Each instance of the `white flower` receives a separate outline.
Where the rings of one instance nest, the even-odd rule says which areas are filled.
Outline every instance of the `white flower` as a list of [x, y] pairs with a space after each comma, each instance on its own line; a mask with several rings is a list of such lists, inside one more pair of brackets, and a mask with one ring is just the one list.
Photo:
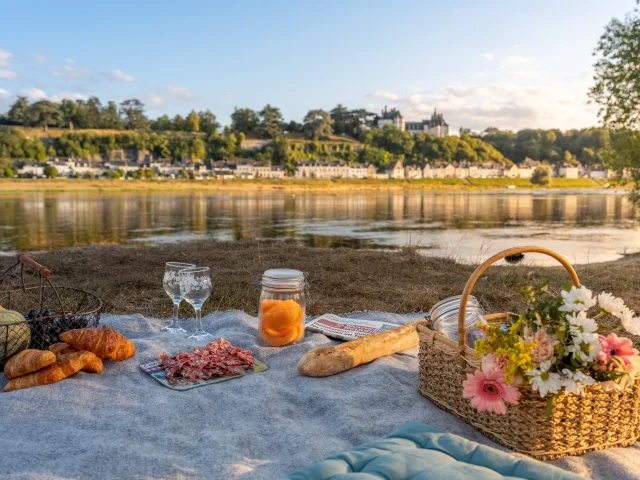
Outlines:
[[606, 312], [619, 318], [620, 318], [624, 312], [628, 310], [621, 298], [614, 297], [611, 293], [604, 292], [597, 296], [599, 307]]
[[584, 342], [589, 343], [593, 341], [595, 334], [595, 338], [597, 341], [597, 333], [598, 326], [595, 320], [588, 318], [585, 311], [581, 311], [576, 314], [575, 312], [570, 315], [565, 315], [570, 324], [570, 332], [574, 337], [574, 343], [580, 343]]
[[567, 393], [573, 393], [579, 395], [584, 394], [584, 386], [590, 386], [596, 383], [594, 379], [580, 371], [571, 372], [571, 371], [567, 369], [563, 369], [562, 374], [564, 375], [563, 382], [564, 387]]
[[595, 361], [596, 357], [601, 350], [602, 346], [598, 340], [598, 334], [586, 333], [588, 334], [583, 334], [579, 337], [574, 337], [574, 344], [567, 346], [567, 350], [572, 353], [575, 360], [583, 364], [593, 363]]
[[628, 310], [620, 317], [621, 323], [625, 330], [634, 335], [640, 335], [640, 317], [634, 317], [635, 312]]
[[543, 397], [550, 393], [557, 394], [562, 386], [562, 376], [557, 373], [549, 372], [551, 365], [550, 360], [545, 362], [541, 363], [539, 369], [527, 370], [526, 375], [530, 377], [529, 382], [532, 386], [532, 389], [539, 392], [541, 397]]
[[564, 290], [560, 293], [565, 303], [558, 309], [561, 311], [580, 311], [587, 310], [596, 304], [597, 300], [593, 298], [592, 293], [590, 290], [583, 286], [577, 288], [573, 285], [571, 289], [568, 293]]

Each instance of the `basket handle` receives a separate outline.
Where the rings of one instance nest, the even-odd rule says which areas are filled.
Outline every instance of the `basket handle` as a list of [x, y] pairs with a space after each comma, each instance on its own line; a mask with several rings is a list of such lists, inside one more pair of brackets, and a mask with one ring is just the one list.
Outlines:
[[458, 322], [458, 347], [460, 365], [465, 366], [465, 361], [463, 356], [466, 346], [466, 310], [469, 297], [474, 286], [482, 274], [494, 263], [508, 256], [523, 253], [542, 253], [552, 257], [562, 264], [569, 274], [572, 282], [578, 288], [580, 284], [577, 274], [571, 264], [564, 257], [553, 251], [546, 248], [534, 246], [525, 246], [508, 249], [494, 255], [479, 265], [470, 277], [465, 286], [460, 303]]
[[30, 257], [26, 254], [18, 254], [18, 260], [22, 265], [30, 267], [40, 274], [43, 278], [48, 278], [50, 274], [50, 270], [48, 268], [44, 267]]

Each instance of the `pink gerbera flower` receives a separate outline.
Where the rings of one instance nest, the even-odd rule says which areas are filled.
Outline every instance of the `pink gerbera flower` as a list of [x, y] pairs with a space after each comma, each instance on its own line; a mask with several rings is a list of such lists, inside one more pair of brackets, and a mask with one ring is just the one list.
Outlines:
[[463, 398], [471, 398], [471, 406], [481, 412], [485, 411], [500, 414], [506, 414], [506, 408], [505, 401], [514, 405], [518, 404], [520, 393], [517, 388], [506, 383], [504, 377], [504, 371], [496, 368], [488, 368], [484, 369], [485, 363], [483, 360], [483, 371], [478, 370], [472, 374], [467, 374], [467, 379], [463, 383]]
[[635, 349], [631, 340], [625, 337], [618, 337], [615, 333], [611, 333], [607, 336], [599, 336], [599, 341], [602, 347], [601, 351], [598, 353], [597, 358], [600, 363], [602, 369], [611, 361], [613, 357], [618, 357], [628, 367], [632, 367], [632, 357], [638, 354], [638, 350]]

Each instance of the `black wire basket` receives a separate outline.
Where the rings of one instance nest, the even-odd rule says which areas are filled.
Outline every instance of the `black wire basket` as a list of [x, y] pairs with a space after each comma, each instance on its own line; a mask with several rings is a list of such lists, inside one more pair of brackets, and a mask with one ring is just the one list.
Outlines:
[[[68, 330], [99, 326], [101, 303], [100, 297], [81, 289], [69, 287], [55, 287], [49, 279], [50, 271], [26, 255], [21, 253], [15, 263], [0, 276], [0, 305], [6, 310], [16, 312], [22, 316], [22, 320], [16, 315], [8, 314], [9, 321], [0, 322], [0, 366], [14, 355], [27, 348], [46, 350], [51, 345], [60, 341], [59, 335]], [[27, 285], [25, 275], [38, 281], [36, 285]], [[11, 277], [18, 277], [19, 286], [9, 286], [10, 282]]]

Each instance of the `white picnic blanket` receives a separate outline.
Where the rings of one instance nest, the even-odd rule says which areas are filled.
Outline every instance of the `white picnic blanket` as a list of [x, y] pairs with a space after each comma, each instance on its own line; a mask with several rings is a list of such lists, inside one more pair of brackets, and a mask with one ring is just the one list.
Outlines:
[[[121, 331], [136, 342], [137, 356], [121, 363], [108, 362], [103, 373], [96, 375], [81, 372], [57, 384], [0, 395], [0, 478], [73, 479], [175, 478], [180, 479], [273, 479], [327, 456], [386, 435], [406, 421], [420, 421], [478, 442], [500, 448], [468, 425], [432, 405], [417, 392], [418, 359], [407, 356], [394, 355], [323, 380], [299, 375], [295, 366], [308, 348], [334, 343], [322, 335], [308, 333], [302, 344], [279, 349], [256, 346], [257, 319], [236, 310], [206, 316], [205, 329], [253, 352], [270, 367], [268, 371], [225, 382], [180, 392], [164, 387], [139, 369], [139, 364], [154, 360], [160, 352], [174, 353], [194, 346], [188, 339], [158, 332], [166, 321], [140, 316], [102, 316], [102, 321]], [[596, 479], [640, 479], [640, 447], [607, 450], [555, 461], [555, 465]], [[360, 312], [348, 316], [401, 323], [420, 318], [420, 314], [403, 316], [376, 312]]]

